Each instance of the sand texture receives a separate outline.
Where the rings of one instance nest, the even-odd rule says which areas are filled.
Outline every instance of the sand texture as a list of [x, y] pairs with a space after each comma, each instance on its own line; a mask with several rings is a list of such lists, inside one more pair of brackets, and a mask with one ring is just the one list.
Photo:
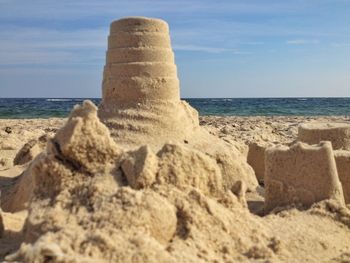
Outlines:
[[[5, 229], [4, 235], [0, 240], [1, 259], [20, 248], [15, 257], [8, 259], [26, 262], [44, 262], [44, 258], [55, 257], [53, 262], [110, 261], [125, 262], [132, 258], [141, 262], [177, 261], [186, 262], [209, 262], [215, 260], [222, 262], [252, 261], [289, 262], [347, 262], [350, 258], [349, 252], [350, 236], [349, 224], [350, 220], [349, 209], [335, 201], [327, 200], [316, 203], [309, 209], [292, 206], [281, 207], [273, 213], [262, 217], [252, 213], [257, 206], [263, 207], [264, 192], [245, 193], [242, 186], [225, 193], [220, 186], [220, 172], [215, 161], [195, 150], [174, 144], [166, 144], [158, 153], [145, 145], [133, 150], [123, 149], [106, 138], [99, 142], [94, 131], [98, 128], [99, 134], [105, 136], [103, 126], [90, 114], [84, 117], [73, 117], [54, 141], [58, 141], [64, 150], [58, 159], [51, 157], [56, 148], [48, 148], [46, 154], [35, 161], [36, 173], [43, 184], [37, 185], [26, 227], [22, 229], [28, 209], [16, 212], [2, 212]], [[316, 118], [290, 117], [200, 117], [201, 126], [214, 135], [234, 144], [247, 152], [249, 143], [265, 141], [274, 144], [280, 142], [287, 146], [297, 139], [297, 124], [312, 121], [347, 121], [347, 117], [320, 117]], [[14, 148], [11, 156], [7, 146], [0, 151], [13, 160], [26, 142], [17, 145], [14, 139], [25, 131], [29, 134], [28, 141], [47, 133], [51, 139], [67, 120], [62, 119], [0, 120], [1, 142]], [[25, 165], [15, 165], [11, 162], [0, 173], [2, 193], [12, 186], [15, 179], [25, 169]], [[90, 149], [99, 145], [97, 150], [108, 153], [90, 168], [84, 166], [84, 160], [98, 154]], [[62, 172], [55, 182], [50, 179], [50, 166]], [[89, 145], [89, 130], [83, 131], [79, 123], [93, 126], [91, 133], [93, 145]], [[92, 174], [88, 170], [99, 167], [98, 162], [103, 162], [102, 171]], [[84, 132], [85, 142], [74, 140], [80, 132]], [[105, 165], [114, 154], [115, 164]], [[70, 161], [75, 162], [78, 157], [81, 166], [72, 166]], [[3, 132], [6, 127], [12, 127], [12, 134]], [[67, 135], [67, 125], [75, 131]], [[37, 240], [30, 245], [21, 242]], [[70, 151], [72, 144], [79, 152]], [[198, 171], [208, 174], [201, 177]], [[187, 168], [181, 165], [188, 162]], [[92, 112], [94, 107], [87, 106]]]
[[[75, 106], [67, 119], [0, 120], [0, 180], [1, 200], [0, 223], [0, 260], [7, 262], [270, 262], [350, 262], [350, 207], [348, 203], [348, 150], [344, 147], [333, 152], [332, 140], [319, 143], [319, 137], [312, 135], [318, 145], [309, 145], [298, 141], [298, 126], [302, 123], [319, 122], [350, 122], [347, 117], [198, 117], [198, 112], [180, 98], [178, 81], [167, 23], [158, 19], [133, 17], [112, 22], [103, 79], [103, 96], [101, 105], [97, 106], [90, 101]], [[316, 126], [316, 133], [322, 132], [322, 127]]]

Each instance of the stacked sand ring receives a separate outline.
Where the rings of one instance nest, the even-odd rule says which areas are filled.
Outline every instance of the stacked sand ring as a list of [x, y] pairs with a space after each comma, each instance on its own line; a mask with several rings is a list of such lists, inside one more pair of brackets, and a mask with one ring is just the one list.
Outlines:
[[104, 70], [103, 83], [103, 92], [102, 101], [99, 107], [99, 117], [110, 130], [112, 136], [117, 143], [125, 148], [134, 148], [145, 144], [150, 145], [153, 150], [158, 151], [166, 143], [179, 143], [201, 151], [213, 158], [221, 167], [224, 180], [228, 188], [232, 187], [237, 181], [243, 181], [249, 189], [255, 188], [257, 184], [253, 169], [248, 165], [245, 159], [238, 150], [211, 135], [199, 126], [198, 112], [185, 102], [180, 100], [179, 83], [176, 66], [174, 62], [174, 54], [171, 47], [168, 24], [163, 20], [141, 17], [131, 17], [115, 21], [111, 23], [106, 63]]
[[[106, 63], [103, 80], [103, 100], [99, 110], [99, 116], [111, 130], [112, 135], [121, 143], [132, 144], [148, 143], [155, 144], [162, 142], [169, 138], [186, 140], [191, 133], [197, 128], [198, 124], [196, 113], [185, 103], [180, 100], [179, 89], [179, 81], [177, 77], [177, 70], [174, 60], [174, 55], [171, 47], [168, 24], [160, 19], [138, 18], [127, 18], [115, 21], [111, 24]], [[150, 141], [145, 141], [138, 135], [145, 135]]]

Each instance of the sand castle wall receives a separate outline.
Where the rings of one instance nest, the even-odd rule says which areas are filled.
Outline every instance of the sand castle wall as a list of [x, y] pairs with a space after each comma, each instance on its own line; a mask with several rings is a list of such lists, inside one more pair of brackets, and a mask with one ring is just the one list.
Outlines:
[[330, 141], [334, 150], [342, 149], [345, 150], [350, 150], [350, 123], [342, 123], [305, 123], [300, 125], [298, 129], [298, 140], [310, 144], [317, 144], [321, 141]]
[[4, 233], [4, 226], [2, 214], [1, 207], [0, 210], [0, 237], [1, 239]]
[[350, 202], [350, 151], [338, 150], [333, 152], [335, 153], [334, 154], [335, 158], [340, 181], [341, 181], [344, 195], [345, 203], [349, 204]]
[[270, 148], [266, 150], [266, 158], [265, 185], [266, 189], [265, 202], [265, 210], [269, 211], [279, 206], [284, 206], [292, 204], [300, 204], [307, 207], [316, 202], [327, 199], [336, 199], [344, 203], [342, 188], [339, 180], [331, 142], [323, 142], [316, 146], [312, 146], [299, 142], [290, 147], [282, 146]]
[[262, 183], [264, 182], [265, 166], [265, 151], [269, 146], [270, 148], [271, 144], [267, 144], [253, 142], [249, 144], [249, 148], [247, 157], [247, 161], [252, 167], [254, 169], [257, 180]]

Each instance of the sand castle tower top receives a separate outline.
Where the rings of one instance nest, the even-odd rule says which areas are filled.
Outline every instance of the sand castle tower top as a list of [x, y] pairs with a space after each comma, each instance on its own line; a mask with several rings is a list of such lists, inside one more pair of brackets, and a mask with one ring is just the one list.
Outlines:
[[164, 21], [159, 19], [140, 17], [129, 17], [112, 22], [110, 28], [110, 34], [108, 38], [108, 50], [106, 56], [106, 64], [104, 68], [102, 102], [99, 108], [99, 118], [110, 128], [112, 136], [120, 143], [128, 145], [144, 143], [152, 144], [163, 143], [168, 140], [185, 140], [199, 127], [197, 112], [180, 100], [179, 89], [179, 81], [177, 75], [177, 70], [174, 60], [174, 54], [171, 47], [168, 24]]
[[146, 103], [152, 100], [168, 100], [179, 101], [179, 81], [177, 77], [177, 70], [174, 61], [174, 54], [171, 47], [168, 24], [164, 21], [158, 19], [139, 17], [131, 17], [118, 20], [111, 23], [110, 30], [110, 35], [108, 39], [108, 50], [106, 56], [106, 64], [104, 69], [103, 88], [103, 104], [108, 108], [136, 103]]

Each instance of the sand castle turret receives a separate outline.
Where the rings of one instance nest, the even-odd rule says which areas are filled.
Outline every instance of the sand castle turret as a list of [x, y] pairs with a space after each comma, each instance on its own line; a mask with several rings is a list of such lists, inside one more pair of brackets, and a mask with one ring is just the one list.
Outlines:
[[338, 174], [343, 187], [344, 197], [346, 203], [350, 203], [350, 137], [350, 123], [346, 122], [333, 122], [329, 123], [321, 122], [312, 122], [310, 123], [304, 123], [299, 126], [298, 133], [298, 140], [311, 144], [316, 144], [322, 141], [330, 141], [334, 150], [334, 156], [336, 161]]
[[171, 47], [168, 24], [164, 20], [141, 17], [131, 17], [118, 20], [111, 23], [103, 80], [103, 92], [102, 101], [99, 107], [99, 117], [110, 130], [112, 136], [119, 145], [128, 148], [134, 148], [146, 144], [158, 151], [166, 143], [170, 142], [183, 144], [189, 147], [197, 149], [213, 158], [217, 161], [222, 170], [224, 185], [229, 188], [236, 182], [242, 180], [250, 189], [258, 185], [253, 170], [239, 152], [210, 134], [199, 126], [198, 112], [187, 103], [180, 99], [179, 82], [177, 75], [177, 68], [174, 61], [174, 54]]
[[342, 186], [339, 180], [338, 174], [331, 143], [329, 142], [322, 142], [318, 145], [309, 145], [299, 142], [290, 147], [284, 146], [271, 147], [266, 150], [265, 177], [266, 194], [265, 197], [265, 210], [268, 212], [276, 207], [294, 204], [300, 204], [306, 207], [310, 207], [313, 203], [328, 199], [337, 199], [340, 203], [344, 203]]
[[[186, 140], [198, 126], [197, 113], [184, 102], [180, 101], [179, 84], [176, 66], [174, 62], [174, 54], [171, 47], [169, 32], [169, 28], [166, 22], [156, 19], [133, 17], [115, 21], [111, 24], [103, 78], [103, 99], [99, 109], [99, 116], [107, 125], [118, 142], [125, 144], [149, 143], [154, 144], [161, 143], [168, 139], [174, 140]], [[147, 141], [144, 141], [144, 137], [139, 135], [147, 136]]]
[[316, 144], [322, 141], [330, 141], [334, 150], [340, 150], [338, 149], [346, 150], [350, 150], [350, 123], [340, 122], [329, 123], [315, 122], [309, 123], [304, 123], [299, 126], [298, 131], [298, 140], [310, 144]]

